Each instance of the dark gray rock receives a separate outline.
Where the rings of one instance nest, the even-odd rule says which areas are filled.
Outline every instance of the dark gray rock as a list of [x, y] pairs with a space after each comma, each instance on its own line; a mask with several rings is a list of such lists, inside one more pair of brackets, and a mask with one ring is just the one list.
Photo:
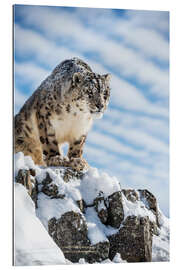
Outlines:
[[87, 225], [81, 214], [70, 211], [71, 212], [67, 212], [61, 216], [61, 218], [56, 220], [55, 218], [49, 220], [48, 227], [49, 234], [50, 234], [56, 243], [62, 250], [66, 258], [73, 262], [78, 262], [80, 258], [83, 258], [84, 256], [83, 252], [86, 247], [89, 247], [90, 243], [87, 236]]
[[66, 182], [68, 182], [73, 179], [82, 179], [84, 175], [84, 173], [74, 170], [70, 168], [65, 168], [64, 171], [63, 176], [63, 180]]
[[130, 201], [134, 203], [135, 202], [139, 199], [137, 191], [132, 189], [122, 189], [122, 191], [126, 198]]
[[158, 227], [160, 227], [159, 220], [159, 215], [157, 205], [157, 201], [155, 197], [152, 193], [145, 189], [146, 190], [138, 190], [140, 194], [140, 199], [144, 202], [145, 202], [146, 207], [153, 212], [153, 213], [156, 217], [156, 223]]
[[116, 228], [119, 228], [124, 218], [124, 213], [122, 201], [122, 195], [120, 191], [118, 192], [116, 192], [109, 196], [108, 197], [105, 202], [107, 208], [108, 216], [106, 224]]
[[57, 185], [52, 183], [53, 181], [50, 176], [48, 172], [46, 173], [46, 177], [42, 182], [42, 187], [41, 191], [52, 199], [56, 198], [57, 199], [64, 199], [65, 195], [66, 194], [59, 194], [58, 186]]
[[32, 184], [30, 175], [30, 171], [29, 170], [21, 169], [18, 171], [18, 175], [16, 177], [16, 182], [19, 183], [20, 183], [25, 186], [28, 191], [28, 192], [30, 196], [32, 192]]
[[152, 235], [156, 235], [157, 237], [159, 234], [158, 227], [156, 223], [157, 222], [154, 222], [150, 221], [150, 227]]
[[31, 177], [33, 173], [33, 176], [35, 176], [35, 170], [29, 169], [31, 170], [20, 169], [18, 172], [18, 174], [15, 179], [17, 183], [19, 183], [25, 186], [28, 192], [28, 193], [34, 202], [35, 204], [36, 209], [37, 207], [37, 200], [38, 188], [36, 179], [33, 177]]
[[53, 180], [50, 176], [48, 172], [46, 172], [46, 177], [44, 180], [43, 178], [42, 185], [48, 185], [53, 182]]
[[33, 169], [29, 169], [30, 173], [30, 176], [31, 174], [34, 178], [36, 175], [36, 171]]
[[109, 255], [109, 249], [110, 245], [109, 241], [103, 241], [105, 242], [100, 242], [94, 245], [92, 245], [89, 247], [89, 251], [87, 252], [85, 257], [84, 257], [87, 262], [90, 263], [100, 262], [106, 259], [108, 259]]
[[98, 196], [94, 199], [94, 203], [93, 204], [96, 211], [98, 215], [98, 216], [103, 224], [106, 224], [107, 223], [108, 215], [108, 211], [106, 206], [103, 192], [100, 192]]
[[38, 183], [36, 179], [34, 177], [34, 180], [30, 180], [34, 183], [33, 184], [31, 195], [30, 195], [35, 204], [35, 207], [38, 208], [38, 203], [37, 205], [38, 197]]
[[85, 213], [85, 208], [87, 207], [85, 202], [82, 198], [81, 200], [76, 201], [79, 208], [82, 213]]
[[109, 236], [110, 246], [109, 258], [112, 260], [116, 254], [116, 253], [120, 253], [123, 260], [127, 260], [127, 262], [150, 262], [152, 259], [152, 236], [149, 219], [148, 217], [143, 217], [139, 218], [135, 216], [130, 216], [126, 218], [126, 219], [123, 223], [121, 228], [120, 228], [119, 232], [113, 235]]
[[49, 233], [54, 240], [56, 244], [60, 247], [63, 252], [65, 257], [72, 262], [78, 262], [80, 258], [84, 258], [87, 262], [92, 263], [96, 262], [101, 261], [108, 258], [109, 250], [109, 242], [99, 243], [95, 245], [91, 245], [90, 241], [87, 235], [88, 231], [87, 229], [87, 225], [81, 214], [71, 211], [62, 215], [60, 219], [52, 218], [48, 223], [48, 229]]

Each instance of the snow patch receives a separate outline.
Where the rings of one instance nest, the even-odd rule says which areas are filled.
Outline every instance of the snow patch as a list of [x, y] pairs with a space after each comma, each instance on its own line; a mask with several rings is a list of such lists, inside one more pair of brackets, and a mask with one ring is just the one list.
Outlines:
[[113, 257], [113, 262], [116, 263], [125, 263], [128, 261], [122, 260], [122, 259], [120, 254], [118, 253], [117, 252], [114, 258]]
[[82, 195], [82, 196], [87, 204], [92, 204], [94, 200], [99, 194], [102, 191], [105, 197], [105, 198], [114, 193], [121, 190], [120, 185], [116, 177], [111, 177], [107, 174], [105, 173], [101, 173], [95, 168], [90, 168], [81, 182], [81, 184], [79, 188]]
[[132, 202], [128, 200], [127, 199], [123, 193], [122, 194], [122, 201], [123, 205], [124, 213], [125, 220], [128, 216], [132, 216], [134, 215], [138, 217], [147, 217], [147, 215], [152, 222], [156, 222], [156, 218], [154, 214], [146, 208], [146, 206], [143, 201], [139, 200]]
[[98, 216], [96, 211], [95, 211], [94, 207], [88, 207], [86, 210], [85, 216], [88, 228], [88, 238], [90, 239], [91, 243], [92, 244], [96, 244], [99, 242], [109, 241], [107, 237], [118, 232], [118, 229], [116, 229], [110, 226], [106, 226], [103, 224], [101, 222]]
[[78, 213], [80, 213], [80, 209], [70, 197], [62, 199], [52, 199], [44, 194], [42, 193], [41, 192], [38, 196], [38, 207], [36, 211], [36, 213], [38, 217], [41, 221], [47, 230], [48, 230], [48, 222], [51, 218], [56, 217], [54, 218], [58, 219], [64, 214], [67, 212], [72, 211]]
[[169, 255], [169, 240], [170, 236], [169, 225], [169, 220], [162, 212], [159, 208], [159, 205], [158, 207], [159, 217], [159, 221], [161, 228], [159, 229], [158, 230], [159, 235], [158, 236], [154, 235], [153, 237], [152, 250], [152, 260], [153, 262], [168, 261], [170, 260]]
[[23, 185], [15, 183], [15, 266], [26, 265], [37, 265], [60, 264], [65, 264], [65, 259], [63, 254], [61, 250], [56, 245], [43, 226], [40, 221], [35, 214], [35, 208], [34, 204]]

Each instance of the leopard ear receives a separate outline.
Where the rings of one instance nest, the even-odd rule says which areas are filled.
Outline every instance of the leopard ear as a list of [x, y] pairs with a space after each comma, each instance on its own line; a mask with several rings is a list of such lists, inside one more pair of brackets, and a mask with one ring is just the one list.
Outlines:
[[81, 73], [79, 72], [77, 72], [73, 74], [73, 83], [76, 87], [77, 86], [82, 82], [83, 78]]
[[108, 74], [103, 75], [106, 80], [106, 81], [110, 81], [111, 77], [111, 74], [108, 73]]

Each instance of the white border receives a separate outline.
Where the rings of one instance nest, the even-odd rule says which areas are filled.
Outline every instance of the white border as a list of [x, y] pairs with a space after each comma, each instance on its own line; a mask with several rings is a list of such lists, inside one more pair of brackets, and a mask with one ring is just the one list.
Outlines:
[[[115, 8], [126, 9], [165, 10], [170, 11], [171, 23], [171, 70], [170, 105], [171, 119], [170, 123], [171, 131], [171, 138], [170, 143], [171, 147], [170, 156], [170, 178], [171, 200], [170, 210], [171, 220], [171, 263], [162, 263], [118, 264], [112, 265], [107, 264], [101, 265], [81, 265], [65, 266], [61, 265], [55, 266], [43, 266], [43, 269], [72, 269], [80, 267], [85, 269], [106, 268], [112, 267], [118, 270], [120, 266], [124, 269], [142, 269], [145, 267], [148, 269], [155, 267], [166, 269], [172, 268], [175, 269], [179, 266], [179, 211], [179, 183], [180, 179], [179, 175], [180, 159], [179, 155], [180, 145], [180, 118], [179, 104], [180, 98], [180, 92], [179, 73], [180, 69], [179, 64], [180, 60], [179, 53], [180, 44], [179, 39], [179, 19], [180, 15], [179, 12], [178, 1], [154, 0], [149, 1], [139, 0], [130, 0], [122, 1], [113, 0], [109, 1], [105, 0], [61, 0], [57, 1], [53, 0], [49, 1], [45, 0], [23, 1], [14, 1], [10, 0], [1, 2], [1, 11], [0, 18], [1, 34], [0, 49], [1, 55], [0, 59], [1, 77], [0, 102], [1, 114], [0, 112], [1, 120], [1, 150], [0, 154], [1, 158], [0, 162], [1, 168], [0, 172], [1, 184], [1, 212], [0, 227], [1, 236], [0, 240], [1, 246], [1, 253], [0, 265], [7, 269], [11, 269], [12, 257], [12, 237], [11, 233], [12, 229], [12, 220], [11, 216], [12, 210], [12, 201], [11, 197], [12, 189], [11, 181], [12, 177], [12, 124], [12, 71], [12, 13], [12, 4], [23, 4], [67, 6]], [[18, 269], [32, 269], [29, 267], [22, 267], [24, 268], [15, 267]], [[34, 269], [42, 269], [41, 266], [31, 268]]]

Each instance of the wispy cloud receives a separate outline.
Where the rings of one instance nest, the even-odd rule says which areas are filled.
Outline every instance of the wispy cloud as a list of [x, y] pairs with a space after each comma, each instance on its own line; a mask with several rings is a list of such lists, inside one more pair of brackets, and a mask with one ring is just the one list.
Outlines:
[[[159, 68], [150, 59], [146, 60], [141, 53], [133, 50], [133, 49], [126, 46], [122, 43], [116, 41], [103, 33], [96, 32], [93, 28], [88, 28], [84, 26], [79, 18], [75, 14], [64, 11], [60, 14], [57, 10], [38, 7], [34, 8], [23, 9], [23, 14], [24, 22], [29, 26], [33, 26], [42, 31], [48, 37], [56, 40], [61, 39], [64, 43], [69, 42], [73, 42], [73, 46], [75, 49], [85, 53], [89, 50], [93, 51], [99, 54], [100, 60], [110, 67], [120, 71], [120, 74], [127, 77], [133, 76], [141, 83], [150, 85], [150, 89], [155, 94], [164, 96], [168, 94], [168, 72]], [[157, 41], [157, 36], [154, 32], [155, 38], [152, 37], [151, 46], [149, 43], [149, 38], [147, 41], [147, 35], [150, 39], [150, 33], [148, 36], [147, 30], [142, 28], [138, 30], [131, 27], [132, 31], [138, 31], [139, 39], [142, 34], [141, 39], [143, 40], [139, 46], [144, 47], [142, 43], [148, 43], [148, 48], [151, 47], [151, 50], [156, 51], [160, 49], [160, 44], [163, 45], [161, 51], [168, 56], [168, 43], [164, 41], [160, 35], [158, 43]], [[123, 31], [123, 24], [121, 28], [122, 21], [120, 19], [119, 26], [116, 26], [116, 31]], [[135, 37], [133, 40], [133, 35], [126, 34], [126, 40], [128, 41], [130, 37], [135, 43]], [[146, 36], [143, 38], [142, 31], [146, 32]], [[137, 38], [136, 43], [140, 44]], [[103, 44], [103, 46], [99, 46], [99, 44]], [[151, 31], [151, 37], [152, 35], [152, 29]], [[152, 43], [155, 40], [155, 44]]]
[[24, 94], [16, 88], [14, 92], [14, 101], [15, 113], [17, 113], [23, 104], [24, 104], [28, 97], [26, 94]]
[[49, 75], [49, 70], [47, 70], [36, 65], [32, 62], [25, 62], [21, 63], [16, 63], [15, 66], [15, 72], [16, 80], [19, 76], [20, 78], [22, 83], [31, 83], [33, 88], [37, 87], [41, 82], [45, 78]]
[[107, 132], [110, 134], [122, 137], [124, 139], [128, 142], [131, 143], [136, 146], [146, 149], [151, 152], [158, 152], [168, 154], [168, 147], [167, 143], [162, 142], [162, 140], [156, 138], [151, 135], [150, 135], [142, 130], [137, 129], [139, 128], [131, 127], [127, 128], [122, 125], [118, 124], [114, 125], [111, 121], [104, 120], [99, 123], [98, 126], [103, 131]]

